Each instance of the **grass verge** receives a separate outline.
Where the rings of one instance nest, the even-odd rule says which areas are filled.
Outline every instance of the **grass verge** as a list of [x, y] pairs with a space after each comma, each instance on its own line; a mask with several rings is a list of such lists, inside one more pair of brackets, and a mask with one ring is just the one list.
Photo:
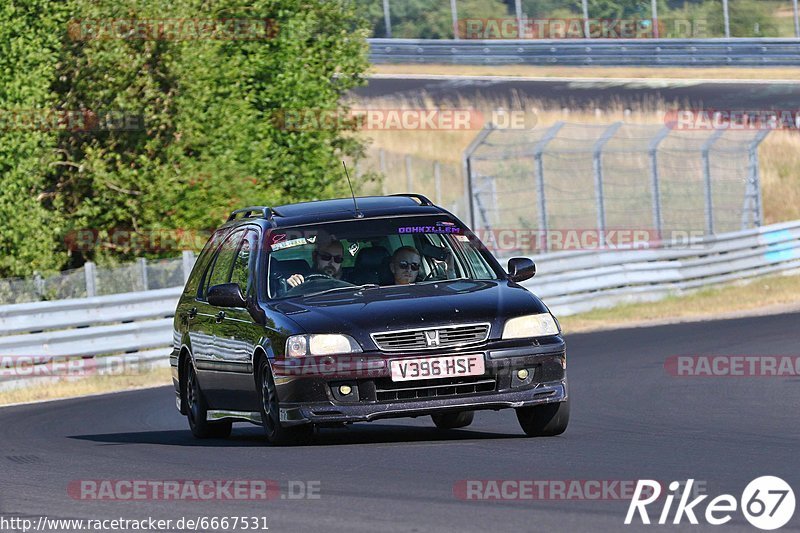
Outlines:
[[170, 367], [159, 367], [144, 370], [140, 373], [129, 375], [106, 375], [64, 380], [42, 384], [37, 384], [27, 387], [0, 392], [0, 406], [21, 403], [27, 403], [39, 401], [70, 398], [96, 394], [167, 385], [172, 384]]
[[777, 80], [798, 81], [798, 69], [789, 67], [777, 68], [749, 68], [727, 67], [710, 68], [636, 67], [570, 67], [560, 66], [556, 67], [513, 65], [423, 65], [409, 64], [407, 65], [373, 65], [370, 74], [440, 75], [455, 76], [514, 76], [536, 78], [600, 78], [604, 79], [625, 78], [667, 79], [754, 80], [762, 81]]
[[604, 309], [598, 309], [570, 316], [559, 318], [563, 329], [566, 334], [627, 327], [646, 326], [659, 323], [686, 322], [762, 314], [771, 314], [796, 310], [800, 311], [800, 274], [771, 276], [748, 281], [739, 281], [686, 294], [673, 296], [654, 302], [626, 304]]

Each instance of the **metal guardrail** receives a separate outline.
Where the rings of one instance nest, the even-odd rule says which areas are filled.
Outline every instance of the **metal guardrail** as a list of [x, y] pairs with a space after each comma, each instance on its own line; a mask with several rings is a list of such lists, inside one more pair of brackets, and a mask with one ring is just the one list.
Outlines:
[[703, 238], [680, 248], [669, 248], [648, 250], [559, 252], [534, 257], [539, 274], [524, 285], [544, 300], [555, 314], [564, 316], [621, 303], [659, 299], [668, 295], [715, 284], [769, 274], [800, 269], [800, 220], [748, 230]]
[[370, 39], [370, 60], [376, 64], [399, 63], [495, 65], [502, 64], [544, 65], [659, 66], [800, 66], [800, 38], [721, 38], [716, 39], [637, 39], [615, 40], [581, 39], [547, 40], [451, 40], [399, 39]]
[[[600, 252], [593, 250], [551, 253], [533, 257], [537, 264], [538, 275], [524, 284], [543, 299], [557, 315], [565, 315], [624, 302], [657, 299], [673, 293], [728, 281], [784, 271], [800, 270], [800, 220], [760, 228], [704, 238], [683, 247]], [[34, 356], [42, 363], [57, 357], [97, 358], [97, 367], [118, 365], [121, 361], [149, 365], [167, 363], [172, 341], [172, 318], [181, 287], [175, 288], [82, 299], [0, 306], [0, 357], [17, 355]], [[15, 377], [0, 376], [0, 390], [37, 383], [39, 378]], [[101, 357], [114, 354], [116, 358]]]

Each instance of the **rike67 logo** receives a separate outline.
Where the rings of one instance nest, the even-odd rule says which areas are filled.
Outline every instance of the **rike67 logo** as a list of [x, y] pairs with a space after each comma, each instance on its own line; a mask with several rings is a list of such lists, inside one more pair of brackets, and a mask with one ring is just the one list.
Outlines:
[[[775, 530], [787, 524], [794, 514], [796, 501], [793, 490], [783, 479], [772, 476], [763, 476], [753, 480], [747, 485], [738, 501], [733, 495], [723, 494], [715, 497], [706, 503], [704, 514], [700, 512], [701, 504], [709, 495], [700, 495], [690, 501], [694, 479], [689, 479], [685, 484], [677, 481], [671, 482], [668, 487], [669, 491], [663, 501], [663, 506], [657, 520], [657, 524], [667, 524], [670, 520], [674, 500], [678, 500], [671, 522], [676, 525], [681, 524], [684, 518], [690, 523], [695, 525], [699, 524], [698, 517], [704, 518], [706, 523], [713, 525], [721, 525], [730, 521], [733, 513], [740, 509], [746, 520], [755, 527], [762, 530]], [[651, 524], [651, 520], [647, 507], [657, 501], [662, 495], [662, 485], [656, 480], [638, 480], [624, 523], [630, 525], [637, 513], [642, 524]], [[676, 492], [683, 487], [682, 493]]]

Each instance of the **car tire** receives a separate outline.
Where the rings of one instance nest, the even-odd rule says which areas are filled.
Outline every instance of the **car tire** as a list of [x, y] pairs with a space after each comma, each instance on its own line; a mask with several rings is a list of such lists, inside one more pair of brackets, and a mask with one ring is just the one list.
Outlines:
[[445, 413], [430, 415], [437, 428], [442, 429], [455, 429], [468, 426], [473, 422], [474, 416], [474, 411], [460, 411], [462, 412], [449, 413]]
[[570, 412], [569, 399], [561, 402], [529, 407], [517, 408], [516, 412], [519, 423], [525, 434], [532, 437], [539, 436], [554, 436], [562, 434], [567, 428], [569, 420]]
[[184, 375], [186, 376], [185, 399], [187, 410], [187, 417], [190, 429], [194, 437], [199, 439], [218, 438], [226, 438], [231, 435], [232, 427], [232, 421], [208, 422], [207, 418], [208, 412], [208, 405], [198, 381], [196, 372], [190, 359], [186, 358], [184, 370]]
[[280, 421], [280, 410], [276, 387], [268, 361], [262, 357], [259, 361], [257, 372], [258, 391], [261, 408], [262, 423], [268, 442], [277, 446], [289, 446], [309, 443], [313, 440], [314, 430], [313, 424], [307, 424], [289, 427], [283, 426]]

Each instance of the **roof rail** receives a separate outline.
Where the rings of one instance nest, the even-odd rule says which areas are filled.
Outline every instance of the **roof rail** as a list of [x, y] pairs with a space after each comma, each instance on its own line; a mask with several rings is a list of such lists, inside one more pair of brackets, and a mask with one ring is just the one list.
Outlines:
[[415, 193], [401, 193], [397, 194], [393, 194], [389, 196], [404, 197], [408, 197], [417, 200], [421, 205], [426, 206], [435, 206], [430, 199], [423, 195]]
[[[270, 207], [262, 206], [253, 206], [233, 211], [227, 221], [234, 221], [240, 213], [244, 215], [240, 218], [261, 218], [269, 220], [274, 216], [279, 214]], [[251, 216], [251, 214], [255, 214], [255, 216]]]

